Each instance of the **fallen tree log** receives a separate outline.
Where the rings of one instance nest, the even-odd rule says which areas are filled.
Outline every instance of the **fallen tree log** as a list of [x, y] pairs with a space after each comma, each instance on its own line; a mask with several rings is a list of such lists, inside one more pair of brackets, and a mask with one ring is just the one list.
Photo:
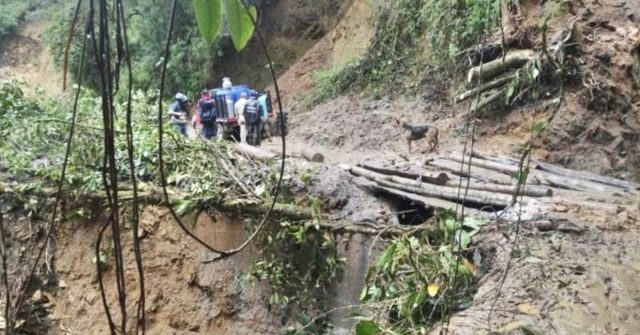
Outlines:
[[[469, 182], [469, 190], [477, 190], [488, 191], [497, 193], [501, 193], [513, 195], [517, 191], [517, 186], [513, 185], [504, 185], [500, 184]], [[553, 196], [553, 191], [551, 188], [534, 185], [527, 185], [522, 189], [518, 190], [518, 195], [523, 195], [531, 197], [542, 197]], [[459, 181], [450, 181], [445, 184], [446, 186], [457, 187], [460, 185]], [[462, 184], [462, 188], [466, 188], [467, 183], [463, 180]]]
[[505, 72], [511, 69], [518, 68], [522, 66], [536, 57], [536, 52], [532, 50], [518, 50], [507, 53], [504, 58], [501, 57], [490, 62], [476, 66], [470, 69], [467, 76], [467, 83], [470, 84], [480, 81], [485, 81], [493, 78], [500, 74]]
[[470, 162], [472, 166], [480, 167], [491, 170], [505, 174], [515, 178], [519, 170], [517, 166], [510, 165], [492, 161], [476, 158], [470, 159], [469, 156], [465, 156], [464, 159], [462, 157], [453, 155], [447, 159], [449, 159], [457, 163], [464, 164], [466, 167]]
[[494, 156], [489, 154], [485, 153], [475, 150], [474, 149], [471, 155], [473, 157], [504, 164], [509, 165], [518, 166], [519, 164], [519, 160], [507, 157]]
[[365, 163], [363, 164], [358, 164], [357, 166], [371, 171], [386, 175], [395, 176], [410, 179], [414, 181], [421, 180], [421, 181], [438, 185], [445, 185], [450, 179], [448, 175], [444, 172], [433, 172], [429, 171], [425, 172], [411, 171], [404, 171], [397, 169], [393, 168], [389, 168], [382, 166], [370, 163]]
[[359, 167], [350, 167], [348, 171], [357, 176], [361, 176], [371, 180], [382, 186], [399, 190], [429, 197], [434, 197], [461, 202], [463, 200], [467, 202], [482, 206], [492, 207], [497, 209], [501, 209], [511, 204], [512, 199], [510, 196], [502, 194], [495, 194], [485, 191], [469, 190], [464, 198], [464, 192], [460, 192], [457, 188], [445, 186], [441, 186], [429, 184], [423, 184], [419, 186], [404, 184], [393, 182], [393, 179], [399, 177], [392, 177], [373, 172]]
[[[268, 211], [270, 204], [253, 201], [239, 202], [232, 199], [221, 200], [216, 197], [193, 198], [198, 206], [210, 206], [224, 212], [231, 213], [264, 214]], [[272, 213], [297, 220], [312, 219], [313, 214], [310, 208], [288, 204], [276, 203]], [[141, 203], [161, 205], [165, 203], [162, 193], [160, 188], [143, 183], [139, 183], [138, 201]], [[26, 189], [21, 191], [12, 186], [0, 183], [0, 195], [7, 193], [13, 193], [20, 194], [25, 193], [50, 198], [56, 195], [57, 189], [50, 187], [37, 187]], [[67, 196], [80, 197], [87, 200], [107, 201], [107, 194], [103, 189], [92, 193], [79, 195], [66, 193]], [[133, 200], [133, 192], [127, 188], [118, 191], [118, 201], [124, 203]], [[172, 189], [166, 189], [171, 202], [175, 202], [178, 200], [189, 199], [188, 195]]]
[[[446, 159], [438, 159], [427, 162], [427, 166], [432, 166], [444, 170], [449, 171], [457, 176], [461, 176], [464, 178], [470, 177], [479, 181], [490, 183], [495, 183], [500, 184], [511, 185], [514, 181], [513, 177], [492, 170], [474, 167], [469, 171], [467, 165], [465, 165], [461, 173], [461, 163]], [[455, 176], [454, 180], [458, 180], [459, 178]]]
[[536, 161], [536, 169], [550, 173], [572, 178], [584, 180], [620, 188], [630, 191], [639, 189], [640, 185], [635, 183], [596, 174], [584, 171], [579, 171], [571, 170], [558, 166], [542, 162]]
[[272, 152], [267, 150], [260, 149], [260, 148], [243, 143], [237, 143], [234, 147], [237, 151], [253, 159], [264, 162], [281, 157], [281, 155]]
[[[530, 165], [530, 169], [540, 170], [549, 173], [567, 177], [621, 188], [630, 191], [640, 189], [640, 184], [635, 183], [611, 177], [599, 175], [591, 172], [574, 170], [569, 169], [556, 165], [533, 159]], [[519, 163], [516, 159], [505, 157], [499, 157], [476, 151], [474, 151], [472, 155], [474, 157], [502, 164], [515, 166], [517, 167]]]
[[321, 163], [324, 162], [324, 157], [321, 153], [317, 152], [314, 152], [306, 148], [301, 150], [301, 156], [307, 160], [313, 162], [317, 162]]
[[[555, 187], [584, 191], [611, 192], [616, 191], [612, 187], [605, 185], [566, 176], [562, 176], [542, 171], [531, 169], [529, 172], [528, 184], [543, 184]], [[496, 171], [510, 176], [514, 177], [518, 174], [519, 168], [510, 164], [505, 164], [486, 160], [478, 158], [473, 158], [471, 162], [472, 167], [478, 167]], [[454, 156], [450, 159], [458, 163], [462, 162], [462, 158]], [[469, 162], [469, 157], [467, 156], [464, 161], [466, 166]]]
[[499, 87], [509, 82], [515, 78], [515, 74], [509, 74], [511, 75], [504, 76], [496, 79], [480, 86], [467, 91], [460, 94], [455, 97], [454, 100], [455, 103], [459, 103], [477, 95], [478, 93], [482, 93], [489, 90]]
[[[405, 199], [419, 204], [426, 208], [436, 208], [446, 210], [454, 210], [458, 207], [463, 207], [454, 202], [432, 197], [427, 197], [412, 193], [407, 192], [389, 187], [381, 186], [374, 182], [369, 182], [367, 183], [359, 183], [360, 186], [365, 189], [374, 194], [381, 192], [401, 197]], [[465, 207], [465, 214], [476, 217], [488, 218], [490, 214], [476, 209]]]
[[[411, 186], [415, 186], [420, 180], [424, 182], [439, 185], [453, 187], [457, 188], [460, 184], [460, 180], [450, 180], [446, 173], [442, 172], [427, 172], [420, 174], [416, 172], [407, 172], [388, 168], [380, 167], [366, 163], [357, 166], [383, 175], [401, 177], [402, 179], [395, 178], [392, 181]], [[516, 185], [507, 185], [496, 183], [480, 183], [473, 181], [469, 184], [469, 189], [493, 192], [497, 193], [512, 194], [516, 192]], [[526, 196], [536, 197], [553, 196], [552, 188], [528, 185], [524, 191], [520, 190], [519, 195], [523, 194]], [[467, 182], [466, 178], [462, 182], [462, 187], [466, 188]]]
[[498, 91], [482, 99], [475, 104], [471, 107], [471, 111], [472, 113], [477, 112], [497, 102], [500, 98], [504, 96], [504, 92], [502, 91]]

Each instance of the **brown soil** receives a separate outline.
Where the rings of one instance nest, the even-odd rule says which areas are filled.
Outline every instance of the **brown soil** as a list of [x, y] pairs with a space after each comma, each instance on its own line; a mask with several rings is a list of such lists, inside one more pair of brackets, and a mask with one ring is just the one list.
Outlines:
[[[334, 28], [317, 41], [303, 56], [289, 67], [278, 79], [279, 87], [283, 104], [287, 105], [296, 98], [302, 98], [311, 92], [315, 85], [315, 75], [316, 71], [340, 67], [357, 58], [366, 48], [372, 35], [371, 23], [372, 11], [369, 4], [362, 0], [353, 0], [344, 3], [340, 13], [341, 19]], [[269, 86], [269, 89], [273, 91], [273, 86]]]
[[[531, 227], [522, 227], [514, 260], [489, 325], [486, 320], [505, 269], [514, 237], [513, 227], [494, 225], [475, 240], [483, 256], [479, 269], [481, 277], [473, 306], [453, 317], [451, 334], [488, 334], [490, 329], [505, 334], [530, 334], [521, 326], [541, 328], [540, 334], [635, 334], [640, 322], [637, 277], [640, 271], [638, 248], [638, 217], [630, 215], [625, 226], [588, 226], [585, 234], [542, 233]], [[640, 181], [640, 98], [630, 70], [634, 64], [630, 48], [638, 37], [637, 16], [638, 0], [584, 1], [594, 14], [577, 23], [581, 81], [569, 85], [565, 103], [551, 127], [536, 146], [534, 157], [568, 166]], [[234, 258], [220, 262], [206, 262], [211, 257], [180, 231], [165, 210], [151, 207], [145, 210], [142, 221], [146, 236], [142, 242], [145, 271], [149, 334], [272, 334], [281, 332], [283, 315], [268, 309], [268, 290], [245, 277], [253, 254], [251, 250]], [[290, 148], [296, 151], [309, 147], [324, 153], [329, 165], [351, 163], [370, 158], [381, 160], [409, 160], [418, 164], [428, 158], [420, 149], [409, 155], [394, 119], [402, 119], [414, 124], [430, 124], [440, 129], [440, 150], [430, 155], [460, 154], [464, 139], [464, 124], [467, 108], [420, 97], [379, 100], [357, 96], [344, 96], [309, 110], [302, 110], [290, 104]], [[57, 282], [45, 288], [54, 304], [49, 313], [51, 334], [106, 334], [107, 330], [93, 262], [93, 243], [102, 219], [90, 224], [67, 223], [58, 230], [55, 260]], [[319, 31], [331, 31], [322, 37], [313, 33], [316, 28], [307, 25], [307, 37], [301, 41], [297, 32], [286, 32], [274, 45], [283, 49], [293, 40], [297, 41], [288, 59], [295, 59], [312, 45], [300, 60], [280, 77], [284, 103], [290, 103], [313, 89], [315, 71], [340, 66], [363, 51], [371, 33], [366, 24], [371, 12], [365, 1], [354, 0], [351, 6], [328, 12], [339, 13], [344, 20], [322, 22]], [[31, 87], [42, 85], [50, 95], [59, 92], [46, 52], [40, 43], [43, 24], [22, 27], [16, 35], [3, 42], [0, 54], [0, 76], [25, 79]], [[484, 151], [511, 156], [520, 152], [527, 139], [534, 110], [530, 105], [479, 120], [476, 146]], [[336, 199], [335, 208], [353, 219], [373, 219], [389, 207], [379, 203], [367, 204], [368, 198], [350, 186], [324, 196]], [[211, 243], [235, 245], [245, 236], [242, 224], [218, 217], [214, 222], [202, 217], [193, 229]], [[137, 288], [131, 241], [127, 237], [124, 242], [130, 307], [135, 302]], [[332, 189], [321, 183], [348, 184], [348, 178], [331, 171], [324, 177], [321, 170], [316, 181], [320, 189]], [[106, 268], [107, 298], [115, 306], [114, 269]], [[568, 16], [554, 20], [552, 33], [566, 27]], [[340, 304], [353, 304], [356, 294], [340, 295]], [[362, 255], [363, 245], [355, 244], [354, 254]], [[534, 16], [525, 26], [536, 26], [538, 18]]]
[[[145, 275], [147, 322], [148, 334], [273, 334], [278, 332], [278, 316], [268, 310], [268, 291], [245, 276], [250, 267], [251, 249], [227, 260], [213, 262], [209, 261], [213, 256], [198, 245], [181, 231], [166, 209], [147, 207], [142, 214], [140, 224], [145, 236], [142, 242], [142, 255]], [[58, 243], [56, 258], [58, 289], [53, 294], [54, 307], [48, 318], [54, 322], [49, 334], [107, 334], [108, 330], [100, 295], [94, 261], [94, 245], [101, 221], [90, 224], [68, 224], [61, 228], [57, 235]], [[243, 224], [218, 215], [212, 219], [204, 215], [197, 222], [194, 232], [206, 241], [220, 248], [236, 247], [246, 237]], [[129, 288], [128, 299], [129, 310], [133, 312], [138, 295], [137, 274], [132, 250], [131, 231], [127, 231], [124, 239], [126, 284]], [[107, 268], [105, 273], [106, 293], [115, 315], [119, 315], [116, 310], [117, 300], [113, 268]], [[103, 243], [103, 249], [109, 249], [109, 238]]]
[[42, 88], [44, 93], [50, 96], [60, 95], [62, 78], [59, 73], [55, 70], [52, 59], [43, 41], [43, 34], [48, 23], [44, 21], [37, 21], [22, 25], [18, 28], [16, 32], [4, 38], [0, 44], [0, 77], [3, 80], [13, 79], [25, 82], [31, 90], [25, 92], [31, 95], [36, 94], [36, 88]]

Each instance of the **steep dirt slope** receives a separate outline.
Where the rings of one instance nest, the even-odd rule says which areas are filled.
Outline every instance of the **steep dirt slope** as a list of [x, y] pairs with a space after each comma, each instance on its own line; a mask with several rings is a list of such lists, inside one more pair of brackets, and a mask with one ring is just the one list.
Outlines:
[[[212, 255], [195, 243], [180, 230], [166, 209], [147, 207], [141, 217], [142, 253], [145, 274], [147, 322], [148, 334], [164, 335], [169, 334], [274, 334], [279, 332], [278, 316], [268, 310], [268, 291], [245, 276], [251, 264], [250, 250], [231, 259], [217, 262], [210, 262]], [[53, 294], [55, 306], [48, 318], [54, 322], [49, 334], [107, 334], [108, 330], [100, 295], [94, 261], [94, 242], [102, 221], [91, 224], [70, 224], [61, 228], [58, 234], [58, 245], [55, 257], [58, 277], [58, 289]], [[243, 225], [221, 216], [208, 217], [204, 214], [195, 226], [195, 232], [206, 241], [220, 248], [231, 248], [240, 244], [246, 236]], [[126, 284], [129, 289], [128, 304], [133, 307], [138, 295], [136, 269], [132, 252], [133, 248], [129, 230], [124, 241], [127, 277]], [[118, 306], [113, 269], [108, 266], [105, 270], [105, 283], [107, 295], [112, 307]], [[103, 250], [109, 255], [110, 237], [103, 244]]]
[[[292, 101], [296, 97], [301, 98], [310, 93], [315, 85], [315, 71], [337, 68], [344, 65], [348, 62], [357, 59], [365, 50], [373, 34], [371, 18], [372, 18], [372, 10], [368, 2], [364, 0], [354, 0], [350, 2], [344, 1], [340, 18], [334, 28], [317, 41], [299, 60], [294, 63], [279, 77], [278, 81], [284, 105]], [[268, 88], [273, 91], [273, 85]]]
[[[634, 64], [639, 62], [634, 46], [640, 39], [637, 19], [632, 14], [636, 1], [611, 1], [585, 2], [589, 11], [575, 24], [577, 48], [574, 56], [578, 65], [575, 81], [566, 83], [565, 102], [542, 139], [535, 143], [534, 157], [578, 169], [582, 169], [640, 181], [640, 94], [633, 75]], [[455, 105], [437, 98], [441, 88], [426, 84], [419, 95], [400, 98], [384, 98], [380, 100], [356, 95], [339, 98], [317, 106], [311, 110], [304, 110], [290, 103], [291, 141], [342, 152], [355, 153], [369, 150], [382, 155], [407, 153], [400, 137], [401, 131], [395, 124], [394, 118], [401, 118], [413, 124], [432, 124], [440, 129], [441, 154], [458, 150], [463, 144], [468, 104]], [[520, 107], [489, 111], [477, 121], [477, 147], [496, 154], [519, 155], [528, 140], [533, 117], [539, 120], [547, 117], [553, 109], [528, 104]], [[293, 69], [280, 78], [284, 85], [295, 81], [287, 95], [306, 94], [312, 85], [306, 80], [321, 62], [311, 60], [323, 58], [322, 48], [311, 50]], [[523, 13], [528, 19], [519, 26], [522, 31], [537, 31], [543, 10], [532, 2], [521, 1]], [[573, 17], [570, 11], [563, 16], [553, 19], [549, 35], [553, 36], [568, 27]], [[532, 42], [540, 49], [540, 34], [532, 36]]]
[[[360, 0], [323, 0], [315, 1], [291, 0], [268, 1], [259, 18], [259, 28], [263, 35], [275, 69], [278, 75], [288, 72], [293, 64], [306, 62], [299, 60], [312, 49], [318, 50], [337, 27], [345, 22], [351, 22], [349, 16], [353, 11], [352, 3], [365, 3]], [[220, 79], [224, 76], [230, 76], [234, 82], [245, 83], [258, 88], [272, 85], [272, 78], [267, 66], [268, 62], [258, 38], [251, 39], [245, 50], [239, 53], [234, 52], [232, 45], [228, 46], [229, 51], [220, 64], [216, 64], [214, 71], [214, 77]], [[328, 52], [323, 46], [322, 53]]]
[[4, 38], [0, 44], [0, 78], [3, 80], [13, 79], [23, 81], [33, 90], [28, 90], [27, 93], [34, 94], [34, 90], [39, 87], [42, 88], [44, 93], [50, 96], [60, 95], [62, 78], [60, 74], [55, 70], [52, 59], [47, 50], [43, 42], [43, 35], [48, 23], [42, 19], [35, 21], [28, 21], [19, 27], [16, 32]]

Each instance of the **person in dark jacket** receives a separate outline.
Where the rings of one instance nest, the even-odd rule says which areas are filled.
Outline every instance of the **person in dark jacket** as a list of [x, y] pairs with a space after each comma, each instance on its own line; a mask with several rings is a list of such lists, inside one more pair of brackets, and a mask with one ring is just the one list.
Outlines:
[[202, 126], [202, 132], [203, 136], [207, 139], [213, 139], [217, 138], [217, 110], [215, 100], [210, 96], [210, 92], [207, 90], [201, 91], [201, 97], [197, 105], [197, 112], [199, 121]]
[[169, 122], [174, 125], [178, 132], [184, 136], [187, 136], [187, 116], [189, 108], [188, 105], [188, 100], [187, 96], [181, 93], [177, 93], [174, 98], [175, 102], [170, 105], [168, 113], [169, 117]]
[[247, 129], [247, 140], [248, 144], [256, 146], [260, 146], [261, 136], [261, 117], [260, 119], [261, 108], [254, 95], [251, 95], [249, 99], [244, 107], [244, 117]]

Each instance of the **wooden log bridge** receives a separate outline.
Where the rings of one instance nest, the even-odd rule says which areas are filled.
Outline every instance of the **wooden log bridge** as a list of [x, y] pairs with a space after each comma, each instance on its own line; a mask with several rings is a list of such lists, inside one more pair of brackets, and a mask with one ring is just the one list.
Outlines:
[[[635, 212], [634, 199], [640, 198], [640, 184], [582, 171], [576, 171], [547, 163], [532, 161], [529, 167], [529, 176], [525, 185], [518, 185], [516, 178], [520, 170], [518, 159], [494, 156], [475, 151], [471, 156], [464, 157], [452, 155], [431, 160], [420, 166], [408, 163], [394, 164], [386, 164], [378, 162], [368, 162], [352, 166], [344, 165], [341, 167], [357, 178], [353, 181], [371, 194], [397, 197], [425, 207], [451, 210], [464, 206], [466, 214], [478, 217], [495, 217], [499, 214], [511, 211], [511, 215], [500, 215], [502, 219], [513, 220], [521, 216], [513, 213], [516, 208], [526, 213], [525, 218], [544, 217], [548, 219], [557, 219], [583, 221], [606, 222], [611, 218], [615, 218], [620, 211]], [[568, 207], [575, 207], [577, 213], [583, 211], [591, 213], [589, 218], [572, 217]]]

